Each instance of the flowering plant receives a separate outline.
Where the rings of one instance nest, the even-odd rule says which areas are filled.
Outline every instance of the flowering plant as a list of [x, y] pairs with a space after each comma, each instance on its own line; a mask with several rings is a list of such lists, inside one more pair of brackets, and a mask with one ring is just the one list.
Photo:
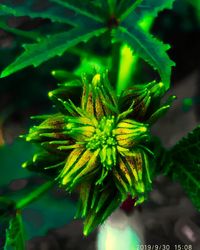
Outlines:
[[33, 160], [27, 162], [22, 166], [32, 170], [38, 170], [46, 173], [50, 170], [56, 170], [55, 180], [69, 192], [78, 187], [80, 194], [80, 201], [77, 216], [85, 217], [85, 225], [84, 234], [86, 235], [97, 225], [103, 222], [110, 214], [115, 209], [126, 199], [129, 194], [134, 198], [137, 198], [135, 205], [142, 203], [151, 187], [154, 164], [154, 154], [151, 150], [148, 145], [151, 140], [150, 127], [157, 118], [171, 106], [167, 104], [155, 106], [151, 106], [152, 102], [160, 101], [163, 92], [164, 84], [153, 82], [140, 86], [140, 85], [126, 91], [119, 97], [117, 97], [108, 80], [106, 74], [101, 74], [97, 73], [93, 76], [84, 76], [81, 82], [77, 81], [63, 84], [62, 88], [66, 88], [66, 93], [70, 87], [83, 88], [80, 107], [77, 106], [69, 99], [58, 97], [59, 89], [49, 93], [49, 97], [53, 100], [61, 112], [50, 115], [39, 116], [39, 119], [45, 119], [41, 124], [30, 129], [29, 133], [26, 137], [27, 141], [35, 142], [41, 146], [42, 150], [38, 154], [34, 155]]
[[[167, 55], [166, 51], [169, 47], [152, 36], [149, 32], [152, 23], [159, 11], [172, 7], [173, 0], [101, 0], [95, 1], [47, 0], [48, 7], [42, 11], [38, 11], [33, 8], [35, 1], [31, 0], [18, 2], [10, 0], [0, 4], [0, 12], [3, 17], [4, 28], [13, 33], [34, 40], [34, 44], [27, 44], [23, 46], [25, 51], [1, 73], [2, 78], [31, 65], [37, 66], [55, 56], [60, 56], [67, 50], [78, 52], [81, 62], [77, 69], [72, 71], [53, 70], [52, 74], [60, 81], [57, 89], [49, 92], [49, 97], [54, 103], [57, 110], [55, 114], [39, 115], [32, 118], [41, 121], [38, 125], [31, 128], [28, 134], [22, 136], [26, 141], [35, 143], [38, 147], [38, 152], [34, 155], [32, 160], [25, 162], [22, 167], [46, 175], [49, 180], [28, 196], [17, 202], [4, 198], [0, 198], [0, 202], [4, 207], [0, 215], [6, 226], [3, 235], [3, 246], [5, 250], [10, 246], [18, 250], [22, 250], [25, 246], [22, 227], [21, 210], [28, 204], [38, 198], [52, 186], [57, 184], [68, 192], [77, 191], [79, 195], [79, 202], [76, 217], [84, 218], [84, 234], [87, 235], [106, 220], [108, 216], [130, 196], [136, 201], [135, 205], [141, 204], [148, 198], [148, 194], [152, 188], [152, 182], [157, 175], [164, 174], [180, 182], [197, 208], [200, 208], [198, 196], [200, 190], [199, 183], [199, 155], [200, 151], [198, 137], [200, 133], [198, 127], [176, 145], [168, 150], [162, 147], [158, 140], [151, 132], [151, 128], [157, 120], [167, 112], [176, 97], [172, 95], [163, 103], [162, 98], [170, 86], [171, 68], [174, 64]], [[49, 20], [49, 34], [35, 33], [13, 29], [6, 26], [6, 17], [12, 15], [17, 16], [28, 16], [32, 18], [41, 18]], [[139, 84], [133, 83], [135, 70], [139, 56], [143, 59], [158, 72], [159, 79]], [[109, 44], [107, 57], [99, 60], [88, 44], [89, 40], [98, 37]], [[5, 208], [9, 208], [13, 212], [8, 215]], [[85, 60], [85, 53], [89, 55], [89, 59]], [[84, 45], [89, 48], [86, 53]], [[57, 33], [58, 28], [64, 31]]]

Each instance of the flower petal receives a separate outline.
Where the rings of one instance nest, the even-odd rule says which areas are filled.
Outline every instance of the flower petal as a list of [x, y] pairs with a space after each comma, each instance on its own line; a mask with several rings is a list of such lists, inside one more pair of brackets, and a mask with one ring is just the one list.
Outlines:
[[148, 139], [149, 137], [149, 131], [148, 124], [141, 123], [130, 119], [124, 119], [118, 123], [116, 129], [114, 129], [114, 134], [115, 134], [118, 145], [121, 147], [129, 148], [134, 146]]
[[[50, 100], [54, 102], [56, 106], [62, 114], [68, 115], [71, 114], [67, 108], [66, 110], [65, 101], [68, 100], [70, 98], [75, 104], [79, 104], [77, 102], [77, 96], [79, 96], [81, 93], [81, 87], [82, 85], [80, 81], [76, 80], [75, 81], [67, 82], [63, 84], [59, 84], [59, 88], [56, 89], [48, 93], [48, 98], [49, 96]], [[77, 93], [77, 95], [73, 95], [75, 94], [73, 93]]]
[[[25, 136], [27, 142], [28, 141], [37, 142], [41, 142], [55, 140], [67, 140], [69, 137], [66, 135], [65, 130], [65, 125], [66, 123], [65, 118], [62, 114], [58, 113], [50, 116], [46, 119], [45, 118], [47, 116], [44, 116], [44, 119], [45, 119], [40, 125], [32, 127], [29, 132], [28, 135]], [[33, 117], [36, 118], [37, 120], [37, 117]], [[42, 118], [41, 115], [40, 118]]]
[[76, 219], [77, 217], [81, 217], [85, 218], [84, 225], [84, 235], [87, 235], [92, 231], [100, 224], [102, 224], [105, 220], [120, 204], [123, 201], [114, 185], [110, 179], [107, 179], [107, 180], [106, 184], [102, 186], [96, 185], [89, 183], [85, 183], [80, 186], [80, 200], [78, 210], [76, 215]]
[[62, 185], [66, 186], [66, 189], [72, 190], [80, 181], [81, 180], [83, 180], [89, 176], [87, 175], [89, 175], [94, 172], [94, 171], [97, 167], [97, 158], [99, 151], [98, 149], [94, 152], [93, 152], [89, 150], [81, 149], [74, 149], [69, 157], [65, 166], [60, 176], [62, 179]]
[[149, 167], [149, 160], [144, 150], [140, 149], [136, 149], [136, 150], [128, 153], [130, 154], [124, 156], [120, 156], [118, 160], [119, 164], [117, 165], [113, 171], [113, 175], [117, 186], [123, 197], [129, 193], [130, 193], [132, 197], [137, 197], [136, 196], [140, 198], [142, 196], [151, 188], [151, 179], [148, 167]]
[[[145, 120], [146, 116], [147, 113], [151, 113], [155, 111], [155, 107], [160, 104], [159, 103], [161, 99], [165, 92], [165, 87], [163, 83], [162, 82], [158, 83], [154, 81], [144, 84], [140, 84], [136, 85], [132, 88], [130, 88], [124, 91], [121, 96], [119, 101], [121, 105], [125, 109], [127, 109], [132, 103], [134, 100], [133, 111], [129, 116], [139, 121], [141, 121]], [[157, 105], [154, 104], [157, 103]]]
[[67, 161], [64, 168], [63, 168], [62, 172], [61, 172], [59, 177], [62, 178], [67, 174], [74, 165], [81, 157], [82, 155], [85, 150], [83, 147], [79, 147], [79, 148], [73, 150], [70, 154], [67, 159]]
[[23, 169], [24, 168], [26, 168], [30, 171], [38, 172], [53, 177], [53, 179], [55, 179], [61, 169], [64, 167], [65, 163], [65, 157], [58, 155], [53, 155], [49, 153], [45, 152], [41, 152], [39, 153], [34, 155], [32, 160], [26, 162], [22, 164]]
[[98, 120], [102, 118], [104, 116], [111, 115], [116, 112], [117, 108], [115, 97], [115, 94], [110, 85], [110, 84], [106, 78], [105, 75], [97, 74], [90, 81], [86, 78], [83, 79], [84, 86], [83, 87], [82, 102], [81, 100], [82, 109], [84, 110], [93, 116], [95, 116]]

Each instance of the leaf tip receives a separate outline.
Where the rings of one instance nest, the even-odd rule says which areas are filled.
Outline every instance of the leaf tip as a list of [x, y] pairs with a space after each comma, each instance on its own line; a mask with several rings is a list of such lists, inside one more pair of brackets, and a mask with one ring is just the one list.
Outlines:
[[10, 74], [6, 69], [2, 71], [0, 75], [0, 78], [4, 78], [10, 75]]

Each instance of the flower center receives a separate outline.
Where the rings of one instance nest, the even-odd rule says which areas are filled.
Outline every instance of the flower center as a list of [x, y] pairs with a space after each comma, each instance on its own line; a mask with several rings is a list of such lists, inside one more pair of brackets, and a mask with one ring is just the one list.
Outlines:
[[87, 144], [87, 148], [93, 150], [95, 150], [99, 148], [110, 147], [115, 146], [117, 143], [113, 130], [115, 127], [115, 120], [113, 116], [109, 118], [105, 117], [102, 118], [95, 132], [95, 133], [90, 139]]
[[100, 150], [99, 154], [102, 165], [108, 170], [112, 168], [116, 163], [116, 148], [117, 142], [113, 130], [114, 132], [115, 124], [115, 120], [114, 116], [110, 117], [103, 117], [99, 123], [94, 135], [90, 138], [86, 146], [87, 148], [91, 150], [95, 150], [100, 149]]

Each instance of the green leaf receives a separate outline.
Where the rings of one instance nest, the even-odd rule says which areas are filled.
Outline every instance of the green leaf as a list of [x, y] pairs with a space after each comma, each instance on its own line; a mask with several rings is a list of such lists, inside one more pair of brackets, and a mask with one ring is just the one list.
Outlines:
[[116, 13], [117, 17], [121, 19], [119, 20], [124, 20], [128, 15], [134, 11], [137, 6], [141, 4], [142, 0], [121, 0], [117, 6]]
[[0, 14], [3, 15], [13, 15], [18, 17], [19, 16], [28, 16], [32, 18], [47, 18], [54, 22], [66, 23], [71, 25], [76, 26], [82, 23], [82, 18], [85, 18], [83, 17], [77, 16], [77, 13], [68, 9], [60, 7], [59, 5], [55, 3], [51, 3], [48, 1], [46, 1], [47, 7], [40, 10], [36, 8], [37, 1], [35, 0], [23, 1], [22, 0], [20, 4], [13, 0], [8, 0], [10, 1], [4, 1], [4, 3], [0, 5]]
[[170, 60], [170, 59], [166, 52], [169, 49], [169, 45], [166, 45], [161, 42], [148, 33], [142, 30], [137, 24], [131, 25], [131, 23], [125, 22], [124, 23], [125, 27], [118, 27], [120, 28], [114, 30], [112, 36], [113, 34], [113, 42], [115, 42], [119, 41], [127, 43], [138, 55], [146, 61], [156, 70], [158, 70], [159, 73], [162, 81], [165, 85], [166, 90], [169, 88], [170, 84], [171, 68], [174, 64], [174, 62]]
[[18, 211], [16, 215], [16, 216], [10, 219], [10, 221], [8, 229], [6, 231], [6, 244], [4, 248], [4, 250], [6, 250], [10, 248], [8, 247], [12, 247], [16, 250], [25, 250], [25, 246], [24, 231], [21, 214]]
[[199, 126], [191, 132], [184, 138], [182, 139], [171, 149], [169, 153], [171, 156], [172, 161], [170, 169], [169, 175], [171, 175], [173, 179], [181, 183], [182, 187], [186, 192], [195, 206], [200, 210], [200, 198], [199, 200], [200, 194], [200, 126]]
[[1, 77], [5, 77], [28, 66], [33, 65], [36, 67], [42, 63], [57, 55], [61, 56], [66, 50], [74, 46], [83, 41], [86, 42], [91, 38], [95, 36], [98, 36], [105, 32], [105, 28], [98, 27], [96, 24], [92, 27], [87, 27], [75, 28], [71, 30], [50, 36], [44, 39], [37, 43], [33, 44], [27, 44], [23, 46], [25, 49], [21, 56], [20, 56], [2, 72]]
[[110, 15], [113, 15], [115, 11], [116, 5], [117, 0], [107, 0], [108, 5], [109, 9]]
[[36, 41], [40, 39], [40, 34], [35, 32], [21, 30], [16, 28], [13, 28], [9, 27], [5, 21], [0, 20], [0, 29], [2, 29], [8, 32], [16, 35], [19, 36], [32, 40], [35, 40]]
[[146, 15], [148, 15], [155, 18], [158, 14], [161, 11], [165, 9], [171, 9], [175, 0], [143, 0], [139, 6], [135, 9], [135, 11], [137, 18], [134, 20], [140, 20], [144, 18], [145, 18]]
[[76, 13], [86, 16], [94, 20], [99, 22], [103, 22], [103, 20], [99, 15], [99, 14], [101, 11], [101, 9], [91, 3], [91, 0], [83, 0], [85, 1], [79, 0], [75, 0], [77, 1], [71, 0], [50, 0], [50, 1], [58, 4], [63, 7], [71, 10], [75, 12]]

